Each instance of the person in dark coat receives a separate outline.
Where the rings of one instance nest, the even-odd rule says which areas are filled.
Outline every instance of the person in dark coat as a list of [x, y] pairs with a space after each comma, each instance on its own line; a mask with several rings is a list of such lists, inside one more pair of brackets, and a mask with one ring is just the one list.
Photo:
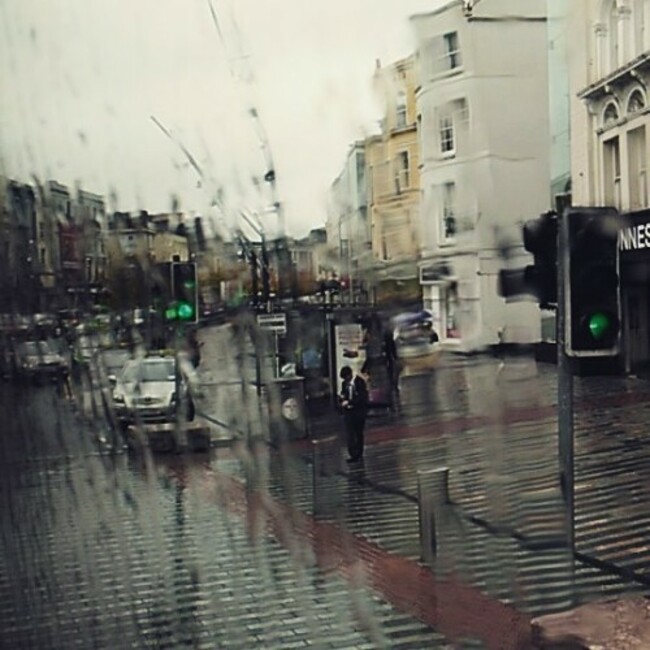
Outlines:
[[383, 348], [385, 360], [391, 390], [399, 394], [399, 364], [397, 350], [394, 338], [392, 332], [386, 331], [383, 337]]
[[368, 408], [369, 396], [367, 382], [360, 374], [354, 374], [350, 366], [344, 366], [340, 372], [341, 383], [340, 404], [343, 411], [349, 457], [347, 462], [357, 462], [362, 459], [364, 450], [364, 429]]
[[201, 349], [202, 343], [198, 339], [196, 331], [190, 330], [188, 337], [188, 348], [190, 360], [194, 368], [198, 368], [201, 360]]

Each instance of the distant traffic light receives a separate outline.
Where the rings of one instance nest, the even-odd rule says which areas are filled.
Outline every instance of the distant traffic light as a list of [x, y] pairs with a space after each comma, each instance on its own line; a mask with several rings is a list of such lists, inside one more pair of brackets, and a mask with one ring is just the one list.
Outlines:
[[553, 212], [548, 212], [535, 219], [525, 222], [523, 229], [524, 248], [534, 256], [534, 264], [526, 266], [524, 270], [524, 283], [529, 292], [536, 296], [541, 308], [549, 308], [557, 303], [557, 256], [558, 246], [557, 242], [558, 224], [557, 214]]
[[164, 314], [169, 307], [172, 299], [171, 282], [171, 262], [156, 263], [151, 276], [151, 307], [160, 314]]
[[503, 297], [508, 301], [519, 300], [524, 296], [533, 295], [537, 300], [541, 308], [554, 308], [557, 303], [557, 280], [558, 220], [555, 212], [548, 212], [535, 219], [526, 221], [523, 228], [523, 240], [525, 249], [534, 256], [534, 264], [523, 267], [501, 269], [499, 273], [497, 289], [499, 295]]
[[174, 262], [171, 269], [172, 283], [172, 302], [165, 315], [168, 320], [174, 320], [194, 323], [198, 322], [198, 288], [196, 264], [189, 262]]
[[620, 218], [615, 208], [591, 208], [569, 208], [565, 214], [567, 248], [566, 325], [567, 355], [575, 357], [615, 356], [619, 350], [620, 326], [620, 295], [618, 237]]

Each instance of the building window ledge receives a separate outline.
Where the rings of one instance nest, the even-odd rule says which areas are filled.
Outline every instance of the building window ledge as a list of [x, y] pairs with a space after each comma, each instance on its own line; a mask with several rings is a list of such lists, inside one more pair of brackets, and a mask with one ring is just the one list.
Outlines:
[[465, 71], [464, 65], [460, 65], [455, 67], [435, 74], [430, 76], [428, 80], [431, 82], [434, 82], [445, 79], [458, 76], [464, 73]]
[[638, 81], [638, 73], [642, 70], [644, 71], [650, 69], [650, 51], [647, 51], [587, 87], [578, 93], [578, 98], [592, 102], [600, 99], [604, 96], [611, 94], [611, 86], [619, 88]]

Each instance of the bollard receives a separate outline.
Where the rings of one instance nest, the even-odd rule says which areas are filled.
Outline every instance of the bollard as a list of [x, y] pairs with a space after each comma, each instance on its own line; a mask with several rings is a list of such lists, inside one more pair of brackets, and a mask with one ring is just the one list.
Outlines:
[[312, 440], [312, 471], [313, 506], [314, 514], [321, 514], [326, 515], [334, 513], [339, 502], [338, 493], [338, 475], [341, 460], [340, 451], [340, 443], [337, 436], [330, 436], [322, 439]]
[[428, 565], [432, 565], [437, 552], [437, 540], [435, 516], [437, 509], [450, 503], [448, 485], [449, 469], [444, 467], [433, 469], [421, 470], [417, 471], [418, 489], [418, 506], [420, 549], [421, 560]]

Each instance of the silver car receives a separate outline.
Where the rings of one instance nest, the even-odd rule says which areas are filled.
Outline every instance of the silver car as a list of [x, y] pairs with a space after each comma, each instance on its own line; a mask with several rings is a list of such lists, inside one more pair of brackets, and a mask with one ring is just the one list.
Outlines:
[[177, 385], [176, 378], [176, 363], [173, 357], [151, 356], [146, 358], [134, 359], [127, 362], [115, 382], [113, 393], [113, 403], [118, 419], [124, 424], [136, 422], [149, 423], [174, 421], [181, 404], [185, 410], [184, 414], [187, 420], [194, 419], [194, 405], [187, 388], [187, 382], [181, 372]]
[[28, 379], [52, 378], [66, 375], [68, 371], [68, 367], [66, 362], [62, 355], [58, 353], [48, 341], [38, 340], [40, 341], [27, 341], [20, 343], [16, 346], [14, 362], [17, 376]]

